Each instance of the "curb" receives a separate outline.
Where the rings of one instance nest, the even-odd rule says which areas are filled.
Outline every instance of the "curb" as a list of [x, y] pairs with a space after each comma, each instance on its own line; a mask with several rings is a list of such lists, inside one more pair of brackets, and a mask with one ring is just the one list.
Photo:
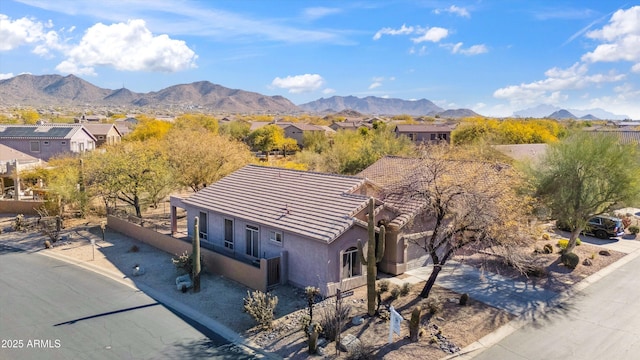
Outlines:
[[640, 247], [622, 257], [621, 259], [615, 262], [575, 284], [570, 289], [559, 294], [546, 305], [540, 308], [533, 314], [526, 314], [510, 321], [493, 332], [472, 343], [461, 349], [458, 353], [441, 358], [440, 360], [461, 359], [471, 359], [478, 355], [484, 351], [529, 323], [531, 317], [543, 312], [545, 308], [554, 307], [558, 306], [570, 298], [571, 295], [582, 291], [588, 287], [636, 258], [640, 257]]
[[81, 261], [65, 255], [46, 251], [38, 251], [34, 248], [10, 241], [5, 242], [10, 246], [25, 251], [35, 253], [67, 263], [101, 275], [128, 287], [134, 290], [141, 291], [163, 305], [184, 316], [215, 333], [230, 343], [242, 348], [247, 354], [266, 359], [283, 359], [275, 354], [264, 352], [255, 344], [221, 323], [194, 309], [157, 291], [149, 286], [142, 284], [137, 285], [124, 274], [113, 272], [92, 264], [86, 261]]

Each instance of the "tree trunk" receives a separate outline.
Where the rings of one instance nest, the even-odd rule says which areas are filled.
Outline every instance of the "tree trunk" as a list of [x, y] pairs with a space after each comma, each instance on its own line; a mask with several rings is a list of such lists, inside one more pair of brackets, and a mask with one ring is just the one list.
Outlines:
[[136, 217], [141, 218], [142, 218], [141, 210], [140, 201], [139, 197], [136, 194], [134, 197], [134, 205], [133, 203], [136, 213]]
[[576, 246], [577, 240], [579, 237], [580, 232], [581, 234], [582, 229], [576, 228], [575, 230], [571, 232], [567, 247], [565, 251], [566, 253], [573, 252], [573, 251]]
[[442, 268], [442, 265], [438, 264], [437, 263], [434, 267], [430, 276], [422, 290], [420, 294], [420, 297], [424, 298], [428, 297], [431, 290], [435, 283], [437, 277]]

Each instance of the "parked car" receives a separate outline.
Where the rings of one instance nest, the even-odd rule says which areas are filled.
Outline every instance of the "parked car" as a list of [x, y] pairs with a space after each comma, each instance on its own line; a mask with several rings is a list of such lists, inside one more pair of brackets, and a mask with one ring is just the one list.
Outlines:
[[[607, 239], [612, 237], [616, 237], [624, 235], [624, 228], [622, 219], [615, 217], [603, 215], [599, 215], [590, 219], [586, 227], [582, 232], [582, 234], [595, 236], [601, 239]], [[561, 230], [568, 231], [572, 230], [568, 224], [565, 221], [559, 220], [556, 223], [556, 227]]]

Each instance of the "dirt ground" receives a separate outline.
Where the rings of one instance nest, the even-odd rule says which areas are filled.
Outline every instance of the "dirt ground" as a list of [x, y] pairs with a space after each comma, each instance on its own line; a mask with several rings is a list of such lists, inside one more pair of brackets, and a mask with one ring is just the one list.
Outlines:
[[[203, 276], [201, 294], [181, 293], [175, 289], [175, 269], [171, 261], [171, 255], [108, 230], [103, 241], [100, 226], [103, 219], [92, 218], [65, 222], [64, 239], [48, 250], [78, 261], [97, 266], [163, 292], [220, 322], [243, 336], [263, 350], [290, 359], [308, 359], [306, 336], [302, 330], [302, 318], [307, 314], [306, 299], [303, 290], [287, 286], [278, 287], [273, 293], [279, 298], [273, 330], [261, 331], [256, 328], [252, 319], [242, 311], [242, 301], [249, 289], [225, 278], [209, 274]], [[440, 359], [478, 340], [513, 319], [512, 315], [471, 299], [466, 306], [459, 305], [460, 294], [435, 286], [429, 300], [423, 300], [418, 295], [424, 283], [419, 283], [411, 287], [408, 294], [392, 300], [388, 291], [383, 297], [383, 304], [394, 306], [406, 320], [410, 319], [413, 308], [418, 304], [423, 308], [421, 324], [424, 331], [418, 343], [409, 341], [408, 321], [403, 322], [401, 336], [394, 335], [394, 343], [388, 344], [389, 321], [378, 317], [367, 317], [366, 312], [366, 287], [359, 288], [342, 302], [351, 309], [347, 324], [341, 333], [357, 335], [363, 345], [363, 352], [376, 359]], [[554, 290], [562, 290], [621, 258], [624, 254], [612, 251], [610, 256], [599, 255], [599, 247], [584, 243], [575, 249], [581, 260], [588, 258], [593, 262], [590, 266], [581, 264], [572, 271], [559, 263], [557, 241], [561, 236], [553, 233], [551, 239], [535, 241], [527, 253], [551, 243], [556, 252], [552, 254], [535, 254], [536, 263], [546, 270], [543, 276], [524, 279]], [[509, 277], [523, 277], [496, 257], [461, 253], [454, 259]], [[13, 234], [11, 239], [27, 244], [43, 244], [45, 237], [36, 232], [23, 235]], [[320, 319], [335, 303], [332, 297], [314, 305], [314, 319]], [[327, 358], [345, 358], [349, 355], [340, 351], [336, 357], [335, 343], [323, 343], [323, 355], [315, 356]], [[12, 219], [5, 217], [0, 220], [0, 227], [6, 231], [0, 238], [8, 238]], [[144, 275], [136, 277], [130, 275], [135, 264], [143, 265], [146, 271]], [[435, 301], [440, 309], [432, 316], [428, 310], [428, 301]], [[362, 324], [355, 325], [350, 321], [355, 317], [363, 317]], [[95, 247], [91, 245], [91, 239], [95, 241]]]

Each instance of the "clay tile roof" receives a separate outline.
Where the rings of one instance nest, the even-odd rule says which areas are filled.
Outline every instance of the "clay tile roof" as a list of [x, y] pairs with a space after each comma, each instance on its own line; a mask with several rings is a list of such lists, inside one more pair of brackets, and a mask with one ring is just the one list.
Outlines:
[[368, 197], [356, 193], [364, 183], [364, 179], [358, 177], [319, 173], [253, 165], [248, 165], [183, 200], [184, 203], [218, 213], [240, 218], [254, 223], [281, 229], [324, 242], [330, 243], [356, 223], [354, 216], [367, 206]]

